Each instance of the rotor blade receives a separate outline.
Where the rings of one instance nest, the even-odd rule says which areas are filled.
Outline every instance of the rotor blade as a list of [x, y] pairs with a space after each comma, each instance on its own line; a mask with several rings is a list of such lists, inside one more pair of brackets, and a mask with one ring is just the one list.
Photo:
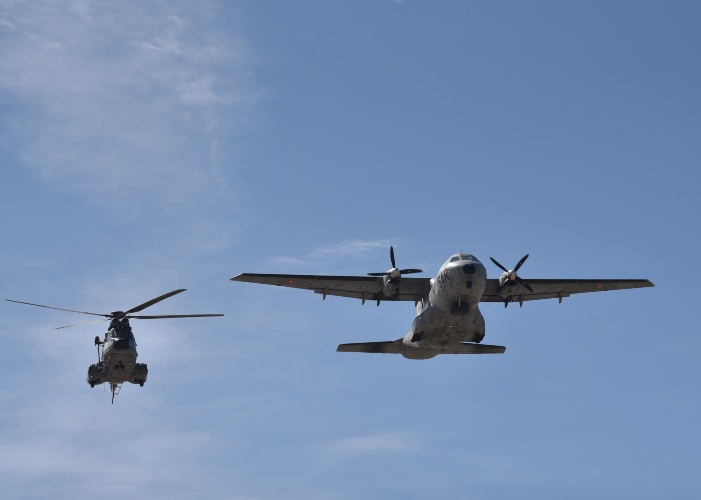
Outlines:
[[393, 246], [391, 246], [390, 249], [390, 255], [392, 267], [393, 269], [396, 268], [395, 259], [393, 248]]
[[88, 324], [92, 324], [110, 320], [110, 318], [106, 318], [104, 319], [96, 320], [88, 322], [86, 322], [75, 324], [68, 325], [60, 327], [53, 328], [52, 330], [56, 330], [61, 329]]
[[224, 314], [189, 314], [185, 315], [165, 315], [143, 316], [136, 316], [130, 315], [125, 317], [131, 319], [154, 319], [175, 318], [179, 318], [202, 317], [217, 317], [224, 316]]
[[515, 268], [512, 270], [517, 271], [519, 271], [518, 270], [526, 260], [529, 256], [529, 254], [526, 254], [517, 264]]
[[112, 317], [108, 314], [103, 314], [81, 311], [73, 310], [60, 308], [49, 306], [42, 305], [19, 301], [8, 299], [5, 300], [7, 301], [39, 307], [52, 309], [78, 313], [91, 315], [107, 317]]
[[400, 273], [403, 274], [407, 274], [420, 273], [424, 271], [420, 269], [409, 268], [411, 269], [406, 269], [400, 270]]
[[505, 272], [509, 272], [510, 271], [503, 266], [497, 261], [492, 257], [490, 257], [490, 258], [494, 264]]
[[165, 299], [182, 292], [187, 289], [179, 289], [169, 292], [158, 297], [150, 300], [127, 311], [123, 314], [127, 315], [134, 312], [139, 312], [146, 308], [151, 306]]
[[374, 276], [379, 277], [384, 276], [389, 273], [385, 272], [382, 272], [380, 273], [367, 273], [368, 276]]
[[516, 279], [516, 281], [527, 289], [531, 292], [533, 292], [533, 290], [530, 285], [527, 284], [524, 280], [517, 276]]

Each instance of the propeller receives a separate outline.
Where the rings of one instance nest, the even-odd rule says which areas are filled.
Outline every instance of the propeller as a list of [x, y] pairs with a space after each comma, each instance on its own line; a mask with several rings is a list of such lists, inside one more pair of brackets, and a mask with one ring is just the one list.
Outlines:
[[492, 257], [489, 258], [494, 264], [505, 272], [505, 277], [498, 288], [497, 293], [506, 285], [509, 281], [514, 282], [514, 281], [525, 287], [529, 291], [533, 292], [533, 289], [521, 278], [517, 274], [517, 272], [530, 255], [526, 254], [525, 256], [521, 258], [513, 270], [509, 270], [502, 265], [496, 260]]
[[59, 329], [110, 320], [115, 318], [140, 319], [188, 318], [189, 317], [212, 317], [225, 316], [222, 314], [197, 314], [175, 315], [154, 315], [150, 316], [136, 315], [131, 314], [139, 312], [163, 300], [186, 290], [187, 289], [179, 289], [167, 293], [136, 306], [126, 311], [115, 311], [111, 313], [105, 314], [74, 310], [55, 307], [7, 299], [7, 301], [28, 305], [64, 311], [103, 317], [104, 319], [64, 326], [54, 329]]
[[395, 258], [394, 253], [393, 246], [390, 246], [390, 256], [392, 268], [384, 272], [374, 273], [368, 273], [368, 276], [374, 276], [378, 277], [383, 276], [388, 276], [392, 280], [396, 280], [400, 278], [402, 274], [407, 274], [420, 273], [424, 271], [420, 269], [411, 268], [399, 270], [396, 266]]

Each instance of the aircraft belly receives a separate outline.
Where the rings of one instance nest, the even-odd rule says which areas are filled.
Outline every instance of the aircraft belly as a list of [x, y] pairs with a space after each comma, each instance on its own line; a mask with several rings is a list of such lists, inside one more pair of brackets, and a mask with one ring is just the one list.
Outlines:
[[136, 352], [130, 349], [124, 350], [114, 350], [112, 353], [108, 352], [103, 355], [104, 376], [104, 380], [117, 383], [121, 383], [130, 380], [133, 376], [136, 363]]
[[485, 322], [480, 310], [476, 307], [472, 311], [462, 316], [456, 316], [436, 308], [429, 308], [416, 318], [412, 327], [412, 332], [407, 338], [414, 346], [432, 349], [438, 349], [459, 344], [463, 342], [479, 342], [484, 338], [485, 330]]

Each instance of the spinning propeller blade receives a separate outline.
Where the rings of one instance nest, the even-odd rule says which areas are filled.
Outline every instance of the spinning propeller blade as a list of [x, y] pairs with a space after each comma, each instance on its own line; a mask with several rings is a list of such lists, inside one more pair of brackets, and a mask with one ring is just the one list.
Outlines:
[[[411, 268], [400, 270], [396, 268], [396, 264], [393, 246], [390, 246], [390, 258], [392, 267], [389, 271], [381, 272], [367, 273], [368, 276], [380, 277], [383, 276], [388, 275], [394, 278], [398, 278], [403, 274], [407, 274], [420, 273], [424, 271], [420, 269]], [[398, 272], [399, 276], [395, 276]]]
[[507, 274], [507, 278], [499, 287], [497, 290], [498, 293], [508, 281], [515, 281], [524, 287], [531, 292], [533, 292], [533, 290], [529, 284], [517, 275], [517, 272], [527, 259], [530, 256], [527, 254], [521, 258], [515, 267], [511, 270], [507, 269], [502, 265], [498, 261], [492, 257], [489, 258], [495, 265], [501, 269]]
[[509, 270], [507, 269], [492, 257], [489, 258], [491, 259], [494, 264], [505, 272], [509, 273]]
[[529, 254], [527, 254], [523, 257], [522, 257], [520, 261], [519, 261], [514, 269], [514, 271], [518, 271], [518, 270], [523, 264], [527, 259], [529, 256]]

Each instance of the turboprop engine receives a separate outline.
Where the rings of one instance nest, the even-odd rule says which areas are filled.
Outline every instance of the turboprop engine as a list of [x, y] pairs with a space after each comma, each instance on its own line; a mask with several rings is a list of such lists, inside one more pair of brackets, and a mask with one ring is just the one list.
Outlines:
[[386, 296], [394, 296], [397, 290], [397, 288], [390, 273], [383, 276], [383, 294]]
[[398, 292], [398, 288], [402, 274], [410, 274], [423, 272], [422, 270], [413, 268], [400, 270], [396, 266], [395, 258], [393, 248], [393, 246], [390, 246], [390, 257], [392, 268], [385, 272], [372, 273], [368, 273], [368, 276], [383, 277], [383, 294], [387, 297], [395, 297]]

